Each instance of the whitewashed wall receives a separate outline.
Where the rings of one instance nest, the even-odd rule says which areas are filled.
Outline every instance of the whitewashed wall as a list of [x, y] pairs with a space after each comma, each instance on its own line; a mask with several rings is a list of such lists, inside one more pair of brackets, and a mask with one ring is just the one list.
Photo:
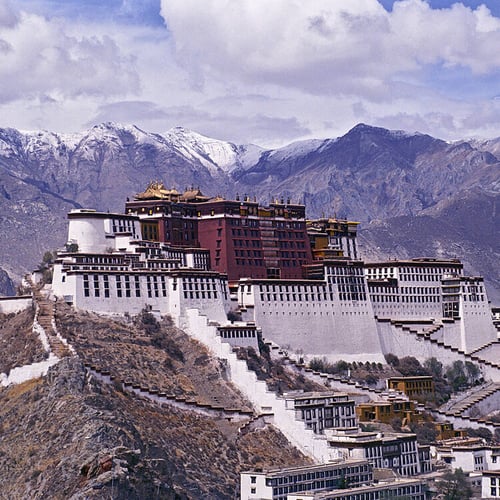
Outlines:
[[33, 300], [31, 296], [22, 296], [20, 297], [0, 297], [0, 313], [7, 314], [13, 313], [17, 313], [26, 309], [30, 308], [33, 304]]
[[192, 309], [187, 311], [187, 331], [201, 342], [215, 355], [227, 361], [230, 371], [230, 379], [260, 412], [272, 412], [274, 416], [274, 423], [288, 439], [292, 443], [304, 453], [320, 462], [326, 462], [334, 451], [329, 448], [326, 440], [322, 437], [314, 434], [312, 430], [306, 429], [304, 422], [296, 421], [294, 411], [286, 408], [285, 400], [279, 398], [272, 392], [268, 391], [266, 383], [258, 380], [254, 372], [248, 370], [246, 362], [237, 358], [230, 345], [224, 343], [216, 333], [216, 327], [209, 325], [206, 317], [200, 315], [198, 310]]

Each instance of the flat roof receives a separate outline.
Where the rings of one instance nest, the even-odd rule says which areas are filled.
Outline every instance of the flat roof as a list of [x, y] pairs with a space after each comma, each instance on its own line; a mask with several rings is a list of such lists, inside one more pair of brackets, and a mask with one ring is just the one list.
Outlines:
[[396, 479], [380, 480], [376, 483], [344, 489], [336, 489], [328, 491], [312, 492], [302, 492], [292, 493], [289, 495], [298, 496], [303, 496], [306, 498], [312, 498], [316, 500], [327, 500], [331, 498], [344, 497], [358, 493], [378, 491], [390, 488], [395, 488], [407, 485], [410, 486], [419, 484], [424, 485], [426, 480], [415, 478], [394, 478]]
[[289, 392], [284, 392], [281, 397], [295, 399], [293, 400], [302, 399], [321, 398], [342, 396], [342, 397], [350, 395], [344, 392], [328, 391], [321, 392], [323, 391], [300, 392], [291, 391]]
[[117, 218], [131, 220], [139, 221], [139, 216], [126, 214], [121, 213], [99, 212], [94, 209], [74, 209], [67, 213], [67, 219], [87, 218], [104, 219], [108, 219]]
[[389, 267], [410, 266], [408, 265], [417, 266], [426, 266], [433, 265], [435, 266], [452, 265], [456, 267], [461, 267], [463, 266], [462, 262], [458, 259], [446, 259], [422, 258], [417, 258], [413, 259], [399, 260], [394, 260], [375, 262], [366, 262], [365, 265], [367, 267]]
[[423, 376], [393, 376], [388, 378], [387, 380], [396, 380], [409, 381], [417, 379], [421, 380], [426, 379], [433, 379], [433, 377], [431, 376], [421, 375]]
[[321, 464], [303, 465], [280, 468], [271, 468], [260, 470], [249, 470], [241, 472], [241, 474], [276, 476], [284, 474], [292, 474], [313, 471], [324, 470], [339, 467], [348, 467], [360, 465], [369, 465], [368, 461], [363, 459], [363, 460], [348, 459], [348, 460], [341, 459], [332, 461]]

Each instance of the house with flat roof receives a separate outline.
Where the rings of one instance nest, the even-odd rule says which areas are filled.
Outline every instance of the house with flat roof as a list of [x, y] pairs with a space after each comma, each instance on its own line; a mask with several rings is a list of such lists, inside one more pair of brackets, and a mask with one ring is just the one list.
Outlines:
[[481, 499], [496, 498], [500, 498], [500, 470], [494, 471], [483, 471], [481, 478]]
[[307, 492], [304, 494], [296, 494], [288, 495], [287, 500], [380, 500], [389, 498], [411, 500], [425, 500], [426, 496], [426, 486], [425, 481], [414, 479], [404, 479], [400, 478], [389, 481], [384, 481], [353, 488], [332, 490], [325, 492]]
[[[419, 448], [415, 434], [409, 433], [386, 433], [368, 432], [357, 430], [326, 429], [325, 434], [330, 446], [336, 450], [338, 459], [367, 459], [373, 467], [392, 469], [402, 476], [412, 476], [430, 469], [430, 457], [427, 459], [425, 454], [419, 454]], [[427, 461], [423, 465], [420, 461], [422, 458]]]
[[391, 377], [387, 379], [387, 388], [403, 392], [410, 398], [420, 398], [433, 397], [435, 393], [434, 382], [432, 376], [407, 376], [405, 377]]
[[467, 473], [486, 471], [500, 471], [500, 446], [486, 444], [482, 438], [460, 438], [458, 439], [452, 439], [439, 442], [432, 450], [436, 460], [440, 460], [450, 465], [452, 470], [461, 469]]
[[242, 472], [240, 478], [240, 500], [262, 499], [277, 500], [286, 500], [288, 496], [293, 493], [326, 491], [339, 488], [354, 487], [369, 483], [373, 480], [372, 466], [365, 460], [345, 460], [316, 465], [308, 465], [292, 467]]
[[294, 391], [283, 394], [286, 403], [287, 407], [295, 409], [295, 419], [304, 421], [308, 429], [312, 429], [316, 434], [322, 434], [324, 429], [339, 428], [352, 428], [357, 427], [357, 422], [355, 410], [355, 402], [345, 393], [331, 391], [321, 392], [313, 392]]

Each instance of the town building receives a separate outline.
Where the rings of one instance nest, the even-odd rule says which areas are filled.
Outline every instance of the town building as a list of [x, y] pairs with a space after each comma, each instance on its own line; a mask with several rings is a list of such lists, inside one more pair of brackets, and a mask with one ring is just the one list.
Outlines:
[[242, 472], [240, 476], [240, 499], [245, 500], [256, 499], [285, 500], [291, 493], [323, 491], [339, 488], [354, 487], [373, 481], [373, 475], [372, 468], [366, 460], [347, 460], [315, 465], [308, 465], [293, 467], [250, 471]]
[[387, 424], [391, 424], [395, 418], [400, 418], [402, 425], [406, 425], [411, 422], [415, 421], [419, 418], [416, 413], [416, 405], [415, 401], [400, 399], [389, 399], [385, 401], [372, 401], [365, 403], [358, 403], [356, 406], [356, 414], [360, 422], [379, 422]]
[[461, 262], [455, 259], [446, 260], [422, 258], [421, 259], [397, 260], [373, 263], [365, 263], [364, 267], [367, 280], [369, 293], [372, 301], [375, 315], [382, 318], [438, 318], [445, 317], [443, 304], [442, 279], [446, 277], [454, 277], [463, 275], [463, 266]]
[[486, 471], [500, 471], [500, 446], [486, 444], [482, 438], [463, 438], [459, 439], [452, 439], [439, 442], [432, 450], [436, 460], [449, 464], [452, 470], [461, 469], [467, 473]]
[[350, 221], [344, 219], [330, 218], [321, 218], [307, 221], [307, 230], [312, 250], [313, 260], [327, 260], [331, 258], [346, 257], [355, 260], [360, 259], [357, 247], [357, 230], [358, 222]]
[[315, 278], [291, 280], [240, 279], [238, 291], [238, 305], [245, 313], [243, 317], [248, 321], [255, 321], [263, 330], [265, 337], [282, 346], [289, 345], [294, 351], [304, 353], [306, 358], [319, 357], [326, 357], [330, 359], [339, 359], [339, 352], [345, 361], [357, 361], [384, 362], [380, 340], [377, 331], [377, 325], [367, 290], [362, 261], [340, 258], [308, 266], [310, 272]]
[[144, 193], [137, 194], [134, 200], [126, 202], [126, 213], [137, 215], [140, 219], [144, 239], [150, 239], [176, 246], [191, 246], [204, 248], [210, 250], [211, 268], [216, 271], [227, 274], [230, 282], [236, 281], [240, 278], [251, 276], [257, 278], [302, 278], [302, 265], [309, 263], [312, 259], [310, 243], [307, 234], [305, 214], [305, 206], [278, 199], [265, 208], [245, 195], [242, 199], [228, 200], [221, 197], [210, 198], [205, 196], [198, 190], [190, 190], [181, 194], [174, 190], [168, 190], [160, 183], [151, 183]]
[[[422, 359], [441, 354], [453, 362], [459, 351], [470, 353], [484, 347], [492, 359], [495, 352], [487, 346], [497, 340], [497, 333], [486, 306], [487, 298], [479, 279], [462, 277], [462, 264], [455, 260], [420, 259], [367, 265], [357, 258], [356, 234], [357, 222], [333, 219], [305, 220], [305, 206], [279, 201], [264, 207], [245, 196], [241, 201], [207, 197], [195, 189], [181, 193], [165, 189], [161, 183], [153, 183], [126, 205], [127, 214], [111, 214], [82, 209], [70, 211], [67, 250], [60, 253], [54, 268], [53, 292], [78, 308], [109, 314], [134, 314], [146, 307], [158, 314], [171, 314], [180, 326], [187, 310], [193, 307], [221, 326], [225, 325], [229, 311], [260, 328], [264, 337], [308, 360], [317, 356], [333, 360], [384, 362], [384, 353], [408, 355], [405, 350]], [[380, 280], [396, 280], [398, 284], [391, 299], [375, 287]], [[220, 331], [235, 345], [242, 344], [242, 331]]]
[[390, 389], [403, 392], [405, 394], [410, 398], [418, 399], [433, 398], [435, 394], [434, 382], [432, 376], [407, 376], [405, 377], [391, 377], [386, 380], [387, 388]]
[[389, 499], [422, 500], [426, 500], [426, 484], [424, 480], [399, 478], [397, 479], [378, 481], [375, 483], [353, 488], [332, 490], [325, 492], [308, 492], [300, 494], [294, 494], [288, 495], [287, 500], [378, 500]]
[[353, 428], [357, 427], [357, 422], [355, 408], [355, 402], [349, 398], [348, 394], [328, 391], [326, 392], [312, 392], [294, 391], [283, 394], [286, 403], [286, 407], [295, 409], [295, 419], [305, 422], [307, 428], [312, 430], [318, 434], [322, 434], [324, 429], [339, 428]]
[[402, 476], [412, 476], [430, 469], [430, 455], [428, 463], [422, 464], [419, 460], [426, 457], [425, 453], [419, 455], [418, 445], [415, 434], [407, 433], [388, 433], [366, 432], [355, 429], [351, 430], [332, 429], [324, 431], [330, 446], [335, 449], [339, 459], [366, 459], [374, 468], [388, 468], [392, 469]]
[[494, 471], [483, 471], [481, 478], [481, 499], [500, 498], [500, 473], [499, 469]]
[[226, 275], [210, 270], [208, 251], [199, 248], [173, 247], [157, 242], [140, 240], [139, 217], [120, 214], [101, 213], [91, 210], [74, 210], [69, 213], [68, 247], [73, 251], [60, 252], [54, 264], [52, 288], [53, 293], [78, 309], [108, 314], [137, 314], [145, 308], [159, 315], [169, 315], [180, 324], [188, 308], [196, 308], [208, 315], [215, 321], [227, 322], [227, 313], [231, 307]]
[[453, 439], [458, 438], [463, 438], [467, 437], [467, 429], [455, 429], [453, 423], [447, 422], [434, 422], [434, 427], [438, 433], [436, 439], [437, 441], [441, 441]]
[[218, 335], [233, 347], [235, 348], [244, 347], [251, 347], [258, 353], [260, 353], [259, 340], [259, 336], [262, 336], [261, 330], [252, 323], [238, 322], [222, 325], [217, 327]]

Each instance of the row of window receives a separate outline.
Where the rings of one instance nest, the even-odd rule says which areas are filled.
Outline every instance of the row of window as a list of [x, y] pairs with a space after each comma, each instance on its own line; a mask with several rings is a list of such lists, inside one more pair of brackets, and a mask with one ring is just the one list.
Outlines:
[[331, 284], [353, 284], [364, 285], [365, 281], [364, 277], [360, 276], [342, 276], [338, 277], [334, 276], [329, 276], [327, 281]]
[[353, 484], [358, 485], [370, 482], [371, 475], [361, 475], [359, 476], [346, 478], [314, 481], [309, 483], [284, 486], [280, 487], [273, 487], [273, 497], [277, 500], [285, 500], [288, 494], [306, 491], [317, 491], [327, 489], [335, 489], [344, 488], [347, 483], [351, 488]]
[[219, 330], [219, 333], [222, 338], [256, 338], [257, 334], [256, 330], [243, 330], [237, 329], [239, 330]]
[[316, 301], [329, 300], [334, 301], [334, 294], [324, 291], [322, 295], [321, 293], [316, 294], [310, 293], [312, 294], [290, 293], [273, 293], [275, 294], [267, 293], [260, 293], [260, 298], [261, 302], [265, 302], [278, 301], [278, 297], [281, 302], [285, 301], [290, 302], [309, 302], [309, 297], [312, 302]]
[[199, 279], [193, 278], [183, 278], [182, 281], [183, 290], [186, 291], [199, 291], [197, 290], [204, 291], [206, 290], [215, 291], [217, 287], [216, 279], [212, 278], [203, 278]]
[[301, 474], [285, 475], [281, 477], [273, 478], [266, 478], [266, 486], [276, 486], [284, 484], [296, 484], [309, 481], [326, 478], [349, 477], [350, 482], [360, 482], [357, 475], [361, 473], [369, 473], [369, 465], [364, 465], [340, 468], [335, 468], [316, 471], [312, 471]]
[[310, 420], [314, 418], [319, 418], [323, 416], [350, 416], [355, 413], [354, 406], [354, 402], [350, 405], [343, 406], [345, 405], [323, 408], [309, 408], [301, 409], [301, 418], [303, 419]]
[[259, 225], [259, 220], [257, 219], [236, 218], [235, 218], [229, 218], [229, 224], [233, 226], [241, 226], [258, 227]]
[[[233, 247], [245, 247], [260, 248], [261, 246], [261, 241], [259, 240], [234, 239], [233, 239], [232, 241], [233, 243]], [[217, 242], [217, 246], [220, 247], [221, 243], [222, 242], [218, 240]]]
[[370, 297], [373, 302], [390, 303], [439, 303], [441, 299], [439, 296], [410, 296], [388, 295], [370, 295]]
[[[101, 281], [101, 275], [83, 275], [83, 291], [85, 297], [110, 298], [111, 294], [115, 297], [120, 298], [141, 297], [141, 281], [139, 275], [117, 275], [111, 276], [104, 274]], [[146, 275], [146, 283], [147, 295], [149, 298], [162, 296], [166, 298], [167, 294], [166, 280], [165, 276]]]
[[112, 219], [112, 227], [113, 233], [131, 232], [134, 236], [135, 234], [135, 228], [134, 221], [133, 221], [129, 219]]
[[367, 273], [370, 275], [376, 275], [389, 274], [394, 275], [397, 271], [401, 275], [406, 274], [417, 275], [421, 275], [426, 274], [431, 275], [440, 276], [444, 274], [451, 274], [457, 272], [457, 268], [441, 267], [430, 266], [408, 267], [396, 267], [373, 267], [367, 268]]
[[279, 241], [278, 244], [279, 248], [299, 248], [304, 249], [306, 246], [304, 241], [303, 240], [297, 241], [289, 241], [283, 240], [285, 241]]
[[363, 268], [355, 266], [347, 266], [343, 267], [326, 267], [326, 275], [337, 276], [359, 276], [364, 277]]
[[187, 292], [189, 291], [184, 291], [182, 296], [186, 299], [212, 299], [212, 298], [216, 299], [218, 295], [216, 291], [198, 291], [192, 292], [194, 291]]
[[[259, 238], [259, 231], [254, 229], [246, 230], [248, 229], [231, 229], [231, 232], [232, 236], [243, 236], [247, 237], [249, 236], [255, 238]], [[218, 230], [218, 236], [222, 235], [222, 229]]]
[[244, 256], [253, 257], [262, 257], [262, 251], [260, 250], [235, 250], [234, 252], [237, 257], [246, 257]]

